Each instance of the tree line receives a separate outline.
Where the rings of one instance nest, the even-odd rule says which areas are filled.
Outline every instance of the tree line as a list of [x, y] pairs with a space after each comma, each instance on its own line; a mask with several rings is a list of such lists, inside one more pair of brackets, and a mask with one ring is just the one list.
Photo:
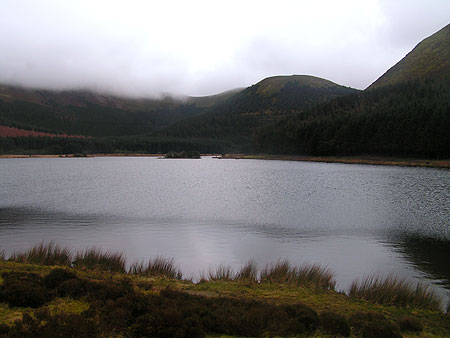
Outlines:
[[267, 127], [260, 129], [254, 135], [253, 144], [255, 152], [310, 155], [361, 155], [408, 156], [430, 158], [450, 158], [450, 82], [425, 80], [368, 90], [357, 94], [340, 97]]
[[[450, 158], [450, 81], [436, 81], [429, 79], [379, 88], [337, 97], [308, 109], [300, 109], [298, 105], [288, 102], [281, 104], [276, 99], [272, 105], [266, 106], [273, 111], [279, 109], [280, 114], [253, 114], [262, 104], [256, 100], [245, 101], [243, 97], [249, 95], [246, 91], [215, 107], [209, 112], [180, 121], [155, 132], [136, 136], [131, 135], [76, 138], [48, 137], [20, 137], [0, 138], [0, 153], [36, 153], [49, 154], [135, 152], [144, 153], [160, 153], [188, 151], [199, 151], [203, 153], [259, 153], [338, 156], [343, 155], [366, 155], [435, 158]], [[288, 106], [293, 108], [289, 110], [289, 114], [281, 114]], [[286, 91], [294, 90], [288, 84]]]

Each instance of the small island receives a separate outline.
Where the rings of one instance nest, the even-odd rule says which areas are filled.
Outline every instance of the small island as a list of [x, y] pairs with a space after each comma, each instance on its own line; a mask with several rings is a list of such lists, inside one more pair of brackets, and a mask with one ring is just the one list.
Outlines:
[[164, 157], [164, 158], [169, 159], [201, 159], [201, 155], [200, 152], [196, 151], [184, 151], [178, 152], [170, 151], [172, 152], [168, 152]]

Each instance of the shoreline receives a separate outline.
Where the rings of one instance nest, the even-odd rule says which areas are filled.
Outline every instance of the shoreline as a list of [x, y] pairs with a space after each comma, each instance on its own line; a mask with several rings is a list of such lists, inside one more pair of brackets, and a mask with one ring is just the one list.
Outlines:
[[349, 157], [327, 156], [311, 156], [289, 155], [256, 155], [234, 154], [229, 154], [217, 158], [224, 159], [244, 159], [267, 160], [294, 161], [331, 163], [375, 165], [396, 166], [417, 167], [446, 168], [450, 168], [450, 160], [439, 160], [421, 159], [399, 158], [377, 157], [364, 156], [362, 157]]
[[[178, 270], [171, 259], [160, 258], [166, 266], [162, 269], [150, 259], [148, 265], [135, 265], [135, 269], [125, 270], [123, 256], [109, 252], [92, 251], [99, 254], [96, 259], [80, 257], [81, 266], [70, 266], [63, 247], [59, 255], [53, 255], [53, 251], [41, 252], [40, 256], [30, 255], [30, 250], [21, 252], [15, 259], [0, 259], [0, 272], [3, 278], [0, 284], [0, 290], [6, 290], [0, 310], [0, 325], [5, 333], [27, 332], [24, 328], [50, 329], [57, 333], [46, 336], [65, 336], [68, 325], [78, 326], [87, 321], [96, 333], [85, 336], [117, 336], [135, 330], [141, 322], [147, 323], [146, 319], [167, 313], [167, 320], [160, 320], [160, 330], [173, 329], [172, 313], [166, 310], [177, 308], [181, 310], [174, 312], [178, 321], [191, 324], [194, 317], [202, 333], [194, 337], [243, 337], [239, 328], [253, 328], [253, 322], [262, 323], [276, 310], [276, 322], [290, 323], [289, 312], [300, 322], [311, 322], [311, 331], [306, 334], [300, 325], [298, 331], [284, 331], [274, 332], [269, 336], [290, 337], [295, 333], [310, 337], [325, 338], [340, 336], [351, 337], [362, 337], [361, 332], [374, 332], [373, 338], [383, 336], [411, 338], [424, 337], [448, 337], [448, 309], [440, 308], [443, 304], [424, 288], [425, 294], [418, 294], [413, 287], [400, 283], [401, 279], [386, 279], [394, 282], [394, 286], [383, 290], [373, 283], [359, 291], [356, 287], [347, 294], [334, 288], [334, 273], [317, 265], [307, 277], [294, 271], [307, 271], [308, 265], [293, 267], [285, 273], [278, 272], [283, 265], [281, 261], [267, 272], [264, 280], [256, 279], [258, 272], [250, 262], [238, 271], [227, 270], [226, 266], [212, 270], [203, 280], [196, 282], [177, 274]], [[402, 292], [413, 295], [405, 304], [396, 300], [395, 293], [399, 284]], [[252, 336], [263, 337], [265, 330], [278, 327], [271, 325], [255, 331]], [[117, 321], [111, 332], [109, 325], [112, 317]], [[323, 324], [327, 318], [333, 319], [331, 326]], [[222, 323], [229, 323], [228, 329], [223, 328]], [[345, 333], [340, 333], [342, 326], [346, 328]], [[39, 321], [32, 321], [39, 314]], [[230, 315], [234, 319], [228, 322]], [[384, 297], [380, 302], [378, 296]]]
[[57, 155], [43, 154], [33, 154], [29, 155], [19, 154], [8, 154], [0, 155], [0, 159], [17, 158], [84, 158], [107, 157], [160, 157], [165, 154], [153, 154], [131, 153], [110, 153], [108, 154], [88, 154], [84, 155], [72, 154]]
[[[450, 169], [450, 159], [444, 160], [418, 159], [408, 158], [373, 157], [369, 156], [356, 157], [346, 156], [341, 157], [337, 156], [311, 156], [289, 155], [271, 155], [227, 154], [223, 156], [216, 154], [203, 154], [200, 156], [212, 156], [218, 159], [243, 159], [266, 160], [296, 161], [311, 162], [354, 164], [380, 165], [391, 166], [418, 167], [443, 168]], [[62, 155], [49, 155], [33, 154], [29, 155], [17, 154], [0, 155], [0, 159], [15, 158], [75, 158], [114, 157], [160, 157], [164, 154], [121, 153], [110, 153], [108, 154], [89, 154], [81, 156], [72, 154]]]

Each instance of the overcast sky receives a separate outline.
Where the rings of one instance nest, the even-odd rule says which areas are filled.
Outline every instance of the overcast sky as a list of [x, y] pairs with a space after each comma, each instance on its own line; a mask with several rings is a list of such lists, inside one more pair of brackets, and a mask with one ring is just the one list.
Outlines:
[[87, 88], [134, 96], [146, 96], [168, 93], [192, 95], [208, 95], [238, 87], [246, 87], [266, 77], [276, 75], [307, 74], [322, 77], [343, 85], [364, 89], [404, 56], [420, 41], [450, 23], [450, 0], [312, 0], [274, 1], [256, 0], [199, 1], [77, 0], [0, 0], [0, 82], [4, 83], [53, 89]]

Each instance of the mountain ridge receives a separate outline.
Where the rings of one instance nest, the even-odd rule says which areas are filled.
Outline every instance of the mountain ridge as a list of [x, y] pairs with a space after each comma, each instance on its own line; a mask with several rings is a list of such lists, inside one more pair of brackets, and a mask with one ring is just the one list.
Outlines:
[[394, 85], [405, 82], [425, 79], [430, 78], [442, 80], [446, 78], [450, 77], [450, 23], [435, 33], [419, 42], [408, 54], [397, 63], [389, 69], [366, 89], [370, 89], [390, 85]]
[[253, 149], [260, 153], [293, 154], [299, 155], [354, 156], [366, 155], [450, 159], [450, 81], [450, 24], [437, 32], [421, 41], [412, 51], [365, 90], [356, 94], [339, 97], [314, 107], [300, 114], [292, 116], [258, 131], [253, 140]]
[[158, 132], [157, 135], [180, 138], [201, 138], [227, 141], [237, 146], [233, 150], [239, 149], [239, 144], [247, 151], [251, 151], [250, 146], [251, 138], [257, 129], [304, 111], [314, 106], [336, 97], [358, 92], [356, 89], [345, 87], [324, 79], [307, 75], [292, 75], [290, 76], [277, 76], [266, 78], [251, 86], [237, 93], [221, 103], [212, 107], [204, 113], [176, 123]]
[[268, 95], [267, 87], [275, 85], [279, 93], [289, 83], [299, 83], [306, 88], [311, 87], [326, 90], [334, 87], [342, 88], [330, 81], [310, 76], [276, 76], [264, 79], [252, 86], [243, 89], [239, 88], [208, 96], [196, 97], [172, 97], [168, 96], [157, 99], [139, 99], [117, 96], [85, 90], [73, 90], [53, 91], [0, 85], [0, 124], [19, 128], [34, 129], [46, 132], [100, 136], [147, 135], [178, 122], [197, 116], [222, 109], [233, 111], [238, 105], [233, 108], [223, 108], [227, 106], [236, 106], [236, 100], [240, 102], [248, 100], [248, 97], [240, 95], [259, 88], [265, 88], [257, 94], [257, 101], [266, 100], [260, 104], [265, 107], [272, 102], [266, 102], [268, 96], [278, 94], [274, 92]]
[[27, 139], [15, 140], [0, 138], [0, 151], [15, 149], [42, 149], [56, 153], [62, 149], [87, 149], [92, 152], [102, 150], [157, 152], [196, 150], [207, 152], [245, 152], [309, 155], [366, 155], [435, 158], [450, 158], [450, 25], [442, 29], [419, 43], [412, 51], [365, 90], [361, 91], [310, 75], [284, 75], [268, 77], [248, 87], [204, 97], [165, 98], [158, 101], [130, 101], [84, 92], [49, 93], [45, 91], [35, 92], [35, 102], [15, 101], [11, 92], [0, 89], [0, 124], [59, 134], [94, 136], [95, 138], [77, 139], [78, 147], [66, 147], [65, 141], [56, 138], [39, 143]]

